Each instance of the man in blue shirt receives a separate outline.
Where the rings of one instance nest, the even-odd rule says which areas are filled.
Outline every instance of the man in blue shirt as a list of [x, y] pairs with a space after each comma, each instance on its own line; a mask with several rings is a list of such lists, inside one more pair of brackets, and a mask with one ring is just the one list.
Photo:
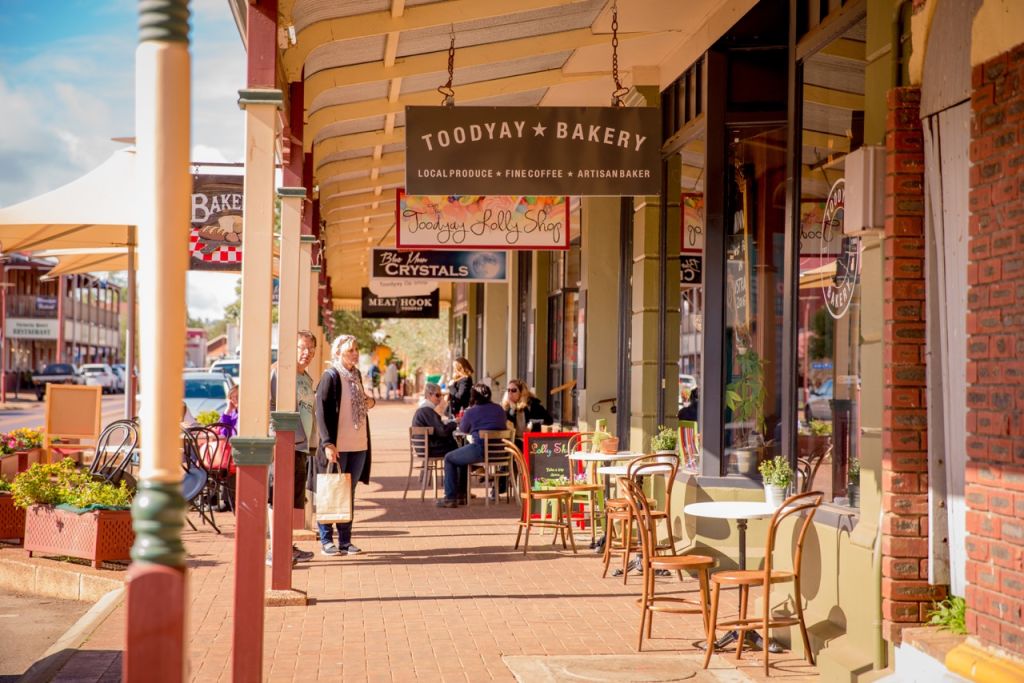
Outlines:
[[485, 383], [477, 383], [471, 387], [469, 404], [459, 424], [460, 431], [472, 437], [472, 442], [446, 454], [444, 462], [445, 468], [445, 498], [437, 502], [438, 507], [450, 508], [468, 504], [468, 465], [484, 461], [483, 444], [479, 436], [480, 431], [507, 429], [507, 419], [504, 408], [492, 402], [490, 388]]

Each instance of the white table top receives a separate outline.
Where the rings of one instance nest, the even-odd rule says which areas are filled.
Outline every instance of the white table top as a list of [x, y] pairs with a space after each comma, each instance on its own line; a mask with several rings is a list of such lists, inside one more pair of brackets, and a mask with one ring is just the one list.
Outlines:
[[621, 460], [629, 460], [638, 457], [644, 454], [634, 452], [624, 451], [611, 454], [592, 452], [578, 451], [568, 455], [569, 460], [574, 460], [592, 462], [613, 462]]
[[[611, 465], [598, 467], [597, 471], [602, 474], [614, 476], [627, 476], [629, 465], [625, 465]], [[644, 474], [667, 472], [671, 471], [671, 465], [650, 465], [644, 467]]]
[[711, 501], [687, 504], [683, 509], [684, 513], [700, 517], [724, 519], [757, 519], [771, 517], [777, 508], [765, 502], [739, 501]]

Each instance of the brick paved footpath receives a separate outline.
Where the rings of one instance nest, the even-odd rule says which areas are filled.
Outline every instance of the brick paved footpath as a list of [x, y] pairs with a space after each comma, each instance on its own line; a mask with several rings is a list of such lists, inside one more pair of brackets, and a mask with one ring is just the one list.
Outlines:
[[[264, 678], [269, 681], [464, 681], [515, 680], [502, 659], [503, 655], [541, 655], [634, 654], [639, 618], [636, 604], [640, 580], [632, 574], [626, 587], [620, 578], [601, 579], [601, 559], [586, 547], [590, 534], [579, 534], [580, 555], [550, 546], [550, 536], [533, 535], [528, 556], [514, 550], [516, 507], [504, 504], [486, 506], [477, 498], [468, 508], [436, 509], [430, 496], [421, 504], [418, 495], [401, 500], [408, 464], [407, 430], [413, 405], [381, 402], [371, 413], [374, 449], [371, 486], [358, 488], [354, 542], [365, 551], [360, 556], [323, 557], [315, 540], [300, 541], [301, 548], [318, 551], [314, 561], [296, 566], [293, 585], [313, 599], [309, 606], [266, 608]], [[194, 681], [230, 680], [233, 519], [230, 513], [219, 513], [223, 536], [204, 526], [183, 532], [189, 556], [191, 599], [189, 660]], [[120, 675], [120, 653], [124, 640], [124, 606], [113, 612], [62, 670], [57, 681], [117, 681]], [[692, 643], [702, 637], [700, 616], [661, 614], [654, 621], [654, 640], [645, 644], [645, 654], [696, 656]], [[712, 658], [712, 670], [695, 680], [762, 680], [760, 653], [747, 652], [740, 663], [731, 655]], [[789, 652], [772, 658], [773, 680], [819, 680], [814, 669]], [[658, 580], [660, 591], [679, 589], [676, 577]], [[735, 612], [734, 600], [723, 604], [722, 616]]]

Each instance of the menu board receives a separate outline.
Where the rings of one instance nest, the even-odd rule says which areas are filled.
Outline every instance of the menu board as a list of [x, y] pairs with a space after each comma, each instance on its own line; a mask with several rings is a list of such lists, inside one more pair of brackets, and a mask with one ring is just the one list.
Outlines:
[[569, 460], [568, 441], [579, 433], [573, 432], [555, 432], [551, 433], [535, 432], [526, 432], [524, 436], [524, 450], [529, 480], [533, 489], [543, 489], [556, 485], [570, 483], [573, 478], [573, 462]]

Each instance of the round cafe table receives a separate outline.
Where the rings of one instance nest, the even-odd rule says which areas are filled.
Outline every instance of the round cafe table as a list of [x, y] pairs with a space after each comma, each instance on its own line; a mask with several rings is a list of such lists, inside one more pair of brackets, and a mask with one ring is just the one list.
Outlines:
[[[626, 460], [631, 460], [637, 457], [644, 455], [644, 453], [628, 451], [621, 451], [614, 453], [607, 453], [583, 451], [576, 451], [567, 456], [569, 460], [591, 463], [611, 463]], [[611, 497], [611, 490], [609, 477], [604, 477], [604, 499], [606, 500]], [[605, 536], [603, 535], [592, 544], [592, 548], [602, 551], [605, 540]]]
[[[739, 570], [746, 570], [746, 533], [748, 520], [770, 518], [778, 508], [765, 502], [741, 501], [711, 501], [687, 504], [683, 509], [684, 513], [699, 517], [718, 519], [736, 519], [739, 539]], [[717, 650], [726, 647], [738, 638], [738, 632], [734, 630], [724, 634], [715, 643]], [[746, 640], [759, 648], [761, 647], [761, 636], [755, 631], [746, 631]], [[769, 652], [782, 652], [781, 648], [773, 641], [769, 641]], [[701, 642], [697, 645], [703, 649]]]

